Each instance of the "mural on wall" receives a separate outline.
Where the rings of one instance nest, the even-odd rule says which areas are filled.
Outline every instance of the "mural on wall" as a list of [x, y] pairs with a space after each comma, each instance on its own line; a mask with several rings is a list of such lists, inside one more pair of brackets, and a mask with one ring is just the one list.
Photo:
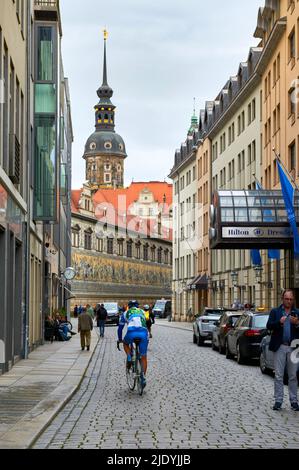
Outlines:
[[136, 263], [125, 260], [114, 259], [103, 257], [89, 255], [72, 251], [72, 265], [75, 269], [77, 273], [76, 280], [97, 281], [107, 283], [135, 285], [169, 286], [171, 285], [172, 273], [171, 267], [150, 265], [148, 264]]

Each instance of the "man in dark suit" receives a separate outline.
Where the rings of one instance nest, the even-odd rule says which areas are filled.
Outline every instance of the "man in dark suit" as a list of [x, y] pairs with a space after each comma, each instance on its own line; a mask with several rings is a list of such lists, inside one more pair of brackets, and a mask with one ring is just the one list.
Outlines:
[[292, 359], [292, 354], [294, 350], [294, 340], [299, 339], [299, 311], [294, 306], [294, 292], [291, 290], [286, 290], [283, 294], [282, 299], [283, 303], [280, 307], [272, 310], [268, 319], [267, 328], [272, 332], [270, 341], [269, 350], [274, 352], [275, 381], [274, 388], [275, 403], [272, 410], [278, 410], [282, 407], [284, 390], [283, 379], [286, 365], [287, 367], [289, 381], [288, 385], [291, 408], [296, 411], [299, 411], [297, 391], [298, 387], [297, 374], [298, 363]]

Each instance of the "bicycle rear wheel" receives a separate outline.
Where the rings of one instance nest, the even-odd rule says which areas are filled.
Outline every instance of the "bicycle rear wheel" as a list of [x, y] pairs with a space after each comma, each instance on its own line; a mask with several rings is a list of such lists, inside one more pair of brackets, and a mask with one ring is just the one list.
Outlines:
[[128, 370], [127, 365], [127, 359], [125, 363], [126, 371], [126, 378], [129, 389], [132, 391], [135, 389], [136, 383], [136, 355], [134, 349], [132, 352], [132, 361], [131, 366]]
[[138, 359], [136, 363], [136, 373], [137, 389], [140, 396], [142, 396], [143, 392], [143, 387], [141, 378], [142, 374], [142, 368], [140, 359]]

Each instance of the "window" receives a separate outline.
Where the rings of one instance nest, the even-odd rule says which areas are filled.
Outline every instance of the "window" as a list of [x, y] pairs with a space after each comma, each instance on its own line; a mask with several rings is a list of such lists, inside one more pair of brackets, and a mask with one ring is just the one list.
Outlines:
[[156, 261], [156, 249], [157, 248], [153, 247], [151, 249], [151, 261], [154, 262]]
[[133, 244], [130, 240], [128, 243], [127, 241], [127, 256], [128, 258], [132, 258], [132, 248]]
[[289, 110], [288, 108], [289, 113], [289, 117], [294, 116], [295, 118], [296, 106], [295, 93], [295, 89], [293, 86], [289, 91], [288, 96], [289, 94]]
[[252, 119], [252, 111], [251, 102], [248, 106], [248, 125], [251, 123]]
[[289, 147], [289, 165], [290, 171], [296, 169], [296, 145], [294, 141]]
[[164, 252], [164, 258], [165, 264], [168, 264], [169, 262], [169, 252], [170, 251], [166, 250]]
[[145, 245], [143, 248], [143, 259], [146, 261], [148, 261], [148, 245]]
[[79, 246], [79, 229], [72, 229], [72, 246], [76, 248], [80, 247]]
[[161, 246], [158, 250], [158, 263], [160, 263], [161, 265], [162, 261], [162, 249]]
[[113, 242], [114, 240], [110, 238], [108, 238], [107, 241], [107, 253], [109, 254], [113, 254]]
[[111, 183], [111, 174], [109, 173], [105, 173], [104, 176], [105, 183]]
[[92, 233], [89, 231], [85, 231], [84, 234], [84, 246], [85, 250], [91, 250], [92, 237]]
[[288, 43], [289, 45], [289, 62], [295, 63], [296, 46], [295, 43], [295, 30], [294, 28], [289, 37]]
[[37, 28], [37, 44], [36, 79], [39, 81], [54, 81], [54, 31], [55, 31], [53, 27], [39, 26]]

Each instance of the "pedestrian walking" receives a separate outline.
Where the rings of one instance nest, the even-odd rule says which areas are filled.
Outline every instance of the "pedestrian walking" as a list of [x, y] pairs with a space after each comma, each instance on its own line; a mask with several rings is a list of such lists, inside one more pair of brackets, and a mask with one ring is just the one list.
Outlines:
[[86, 308], [84, 306], [82, 313], [79, 315], [78, 320], [78, 332], [80, 333], [81, 345], [82, 351], [84, 351], [86, 345], [87, 351], [91, 350], [90, 349], [91, 337], [91, 332], [93, 328], [93, 322], [91, 316], [86, 312]]
[[95, 316], [93, 306], [92, 308], [90, 304], [87, 304], [86, 306], [86, 310], [89, 315], [90, 315], [92, 319], [93, 321]]
[[77, 318], [78, 316], [78, 305], [76, 304], [74, 308], [73, 313], [74, 318]]
[[293, 341], [299, 338], [299, 310], [294, 307], [294, 303], [295, 299], [293, 291], [288, 289], [282, 294], [282, 306], [272, 310], [268, 319], [267, 328], [272, 332], [269, 346], [269, 350], [274, 352], [274, 360], [275, 374], [274, 389], [275, 403], [272, 410], [280, 410], [282, 405], [284, 396], [284, 386], [283, 381], [285, 370], [287, 367], [288, 377], [288, 381], [289, 397], [292, 410], [299, 411], [297, 391], [298, 387], [297, 374], [298, 365], [292, 354], [295, 349], [292, 345]]
[[100, 336], [100, 337], [104, 337], [105, 326], [105, 322], [107, 318], [108, 314], [103, 304], [100, 304], [97, 309], [96, 314], [97, 327], [99, 328]]

